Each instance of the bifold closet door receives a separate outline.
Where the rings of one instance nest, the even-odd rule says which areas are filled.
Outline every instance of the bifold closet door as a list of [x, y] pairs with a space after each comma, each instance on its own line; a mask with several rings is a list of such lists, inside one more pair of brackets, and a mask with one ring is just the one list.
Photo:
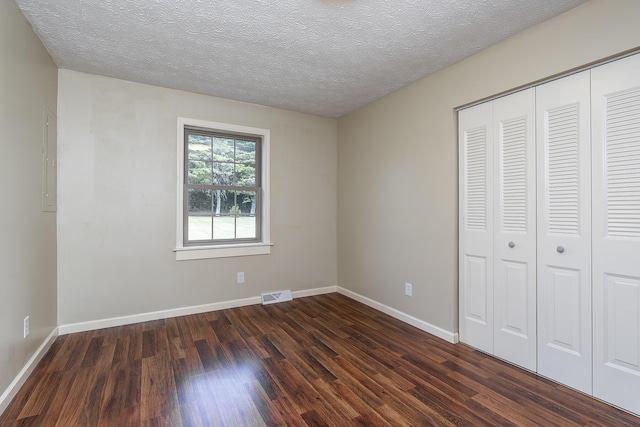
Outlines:
[[536, 87], [537, 141], [537, 226], [538, 230], [537, 257], [538, 373], [588, 394], [592, 394], [591, 287], [591, 206], [590, 71], [586, 71]]
[[460, 189], [459, 193], [460, 271], [460, 340], [487, 353], [493, 354], [493, 209], [493, 179], [493, 159], [492, 104], [490, 102], [459, 111], [459, 151]]
[[493, 101], [494, 157], [494, 272], [494, 355], [530, 370], [536, 371], [536, 209], [535, 116], [535, 89], [531, 88]]
[[593, 392], [594, 396], [640, 415], [640, 54], [592, 69], [592, 95], [593, 187], [593, 352]]

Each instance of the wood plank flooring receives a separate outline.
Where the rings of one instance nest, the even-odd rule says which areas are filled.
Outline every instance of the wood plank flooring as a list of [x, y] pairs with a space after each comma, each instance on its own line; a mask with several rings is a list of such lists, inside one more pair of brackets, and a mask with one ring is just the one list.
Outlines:
[[452, 345], [341, 295], [326, 294], [268, 306], [258, 305], [68, 335], [59, 337], [1, 417], [0, 426], [429, 426], [556, 426], [640, 426], [640, 419], [583, 395], [461, 345]]

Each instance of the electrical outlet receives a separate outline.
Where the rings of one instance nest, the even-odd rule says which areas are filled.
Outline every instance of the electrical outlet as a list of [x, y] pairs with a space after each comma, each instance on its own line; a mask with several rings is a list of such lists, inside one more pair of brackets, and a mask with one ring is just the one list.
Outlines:
[[30, 320], [29, 316], [27, 316], [24, 318], [23, 327], [23, 338], [27, 338], [30, 332]]
[[412, 284], [410, 283], [405, 283], [405, 295], [411, 297], [412, 295]]
[[244, 272], [238, 272], [237, 275], [237, 284], [241, 284], [245, 282]]

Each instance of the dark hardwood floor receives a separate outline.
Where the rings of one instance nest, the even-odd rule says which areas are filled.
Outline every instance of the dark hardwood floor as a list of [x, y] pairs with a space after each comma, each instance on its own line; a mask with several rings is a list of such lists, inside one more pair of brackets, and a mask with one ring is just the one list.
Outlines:
[[68, 335], [59, 337], [0, 419], [0, 426], [299, 426], [419, 426], [433, 425], [548, 426], [640, 426], [640, 419], [462, 345], [452, 345], [339, 294], [327, 294], [269, 306], [258, 305]]

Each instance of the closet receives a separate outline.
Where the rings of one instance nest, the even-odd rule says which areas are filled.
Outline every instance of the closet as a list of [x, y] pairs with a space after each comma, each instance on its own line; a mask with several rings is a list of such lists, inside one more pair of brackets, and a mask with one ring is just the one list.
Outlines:
[[459, 192], [460, 340], [483, 351], [640, 415], [640, 71], [640, 55], [634, 55], [459, 111]]

